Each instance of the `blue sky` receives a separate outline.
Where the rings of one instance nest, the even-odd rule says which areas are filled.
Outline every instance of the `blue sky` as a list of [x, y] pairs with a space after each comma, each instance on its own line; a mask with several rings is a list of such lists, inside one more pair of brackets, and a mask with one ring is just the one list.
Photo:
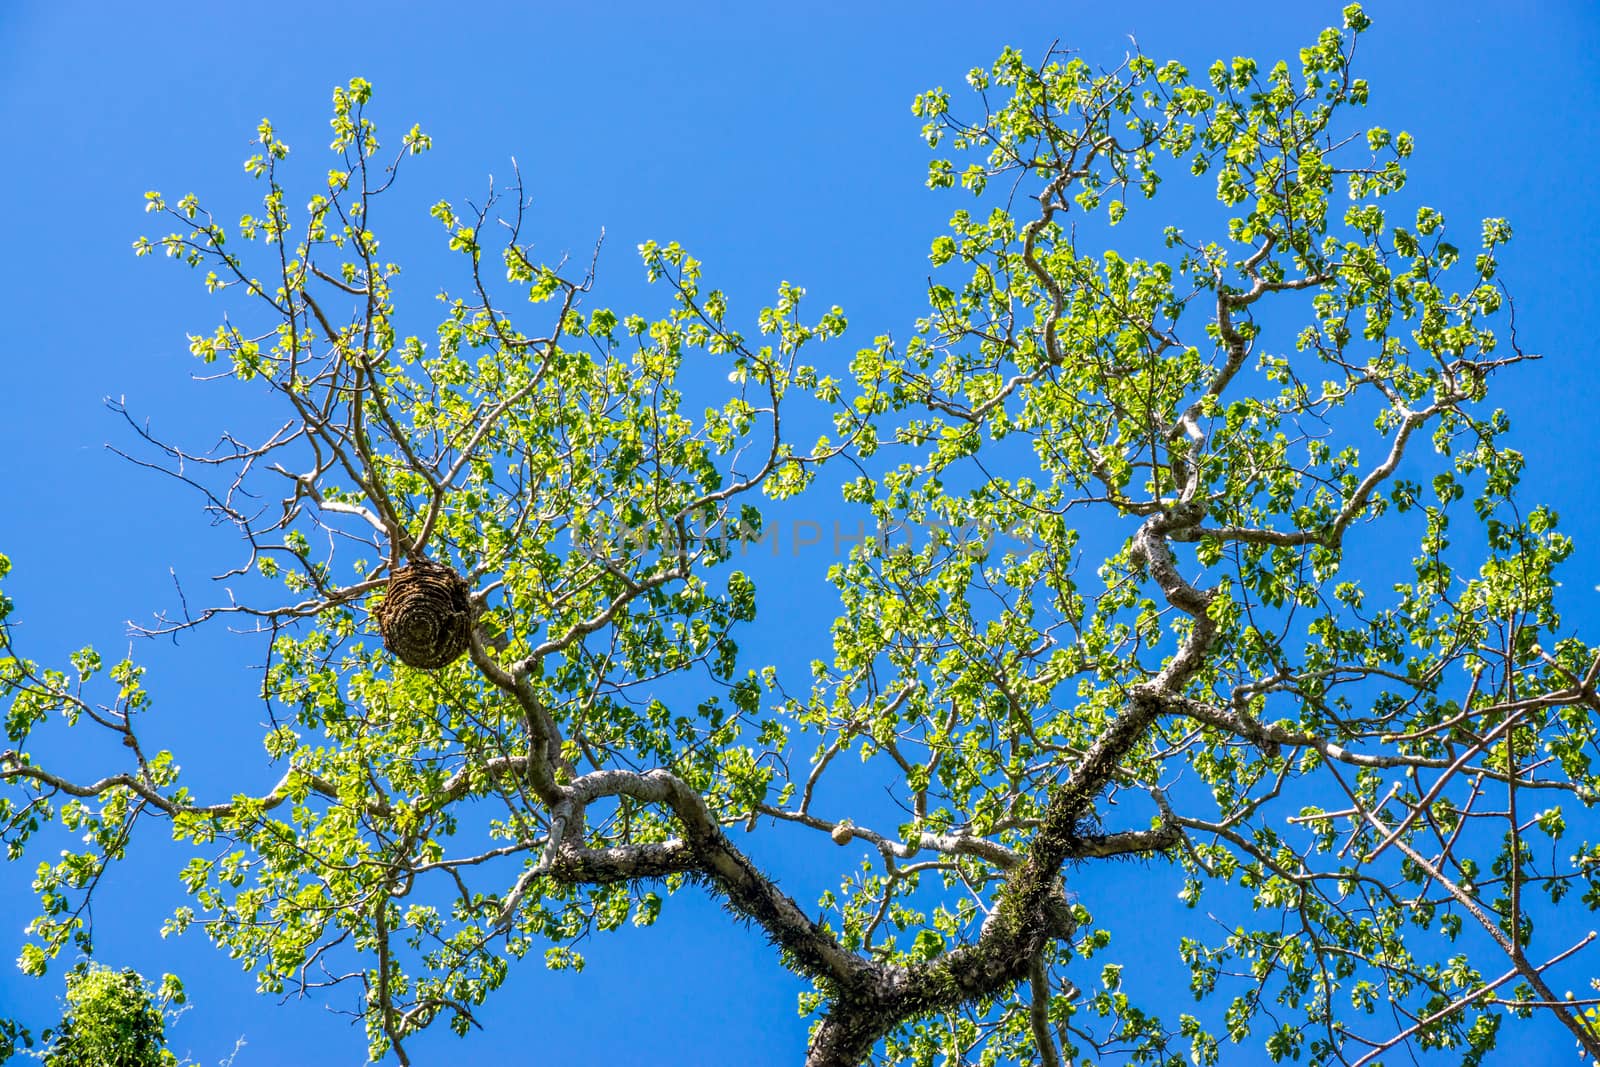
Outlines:
[[[129, 242], [149, 229], [143, 191], [195, 192], [229, 218], [257, 196], [240, 167], [260, 117], [269, 115], [315, 179], [332, 86], [360, 74], [377, 87], [372, 113], [392, 138], [417, 121], [434, 137], [434, 151], [410, 169], [388, 210], [386, 253], [408, 265], [402, 294], [423, 305], [441, 285], [460, 286], [425, 206], [477, 195], [517, 157], [536, 203], [531, 226], [547, 255], [585, 254], [605, 227], [600, 301], [619, 310], [656, 309], [631, 250], [644, 239], [678, 240], [705, 262], [708, 279], [751, 307], [784, 279], [806, 286], [816, 306], [843, 305], [853, 328], [837, 359], [882, 331], [906, 332], [923, 307], [928, 245], [955, 205], [923, 188], [927, 155], [908, 103], [933, 84], [959, 88], [964, 73], [1010, 44], [1035, 55], [1055, 41], [1114, 65], [1134, 35], [1145, 52], [1201, 68], [1219, 56], [1288, 57], [1339, 17], [1339, 4], [1233, 5], [1006, 3], [623, 4], [309, 5], [10, 3], [0, 6], [0, 126], [9, 147], [0, 178], [6, 256], [1, 260], [0, 413], [0, 548], [17, 566], [6, 592], [18, 601], [28, 649], [47, 660], [90, 642], [113, 655], [129, 645], [124, 622], [173, 605], [172, 569], [195, 587], [233, 556], [228, 533], [207, 526], [192, 497], [108, 453], [134, 436], [101, 402], [113, 395], [167, 436], [200, 441], [259, 412], [219, 410], [216, 393], [193, 383], [183, 333], [208, 327], [215, 312], [194, 279], [164, 262], [134, 259]], [[1592, 325], [1600, 320], [1600, 139], [1600, 9], [1579, 3], [1373, 3], [1357, 62], [1373, 87], [1372, 120], [1416, 135], [1411, 189], [1472, 234], [1483, 215], [1508, 215], [1518, 235], [1503, 263], [1524, 345], [1548, 358], [1500, 386], [1530, 466], [1527, 499], [1551, 502], [1580, 546], [1566, 573], [1568, 622], [1599, 625], [1600, 520], [1587, 479], [1600, 465], [1600, 381]], [[682, 1063], [794, 1063], [805, 1038], [791, 980], [763, 939], [690, 891], [653, 930], [612, 935], [585, 945], [590, 964], [581, 976], [524, 966], [496, 996], [465, 1044], [441, 1030], [414, 1045], [418, 1063], [464, 1054], [505, 1063], [539, 1045], [549, 1061]], [[176, 851], [151, 826], [134, 859], [112, 874], [94, 913], [101, 960], [184, 977], [195, 1005], [171, 1031], [172, 1047], [211, 1066], [245, 1039], [235, 1065], [360, 1063], [364, 1036], [325, 1004], [257, 999], [250, 979], [196, 935], [163, 942], [156, 931], [178, 896]], [[202, 782], [227, 791], [234, 766], [261, 777], [250, 656], [224, 634], [208, 632], [174, 647], [137, 645], [160, 709], [152, 723]], [[0, 958], [12, 955], [30, 906], [31, 861], [0, 869]], [[0, 1012], [49, 1023], [60, 989], [0, 967]], [[762, 588], [821, 609], [820, 568], [794, 567]], [[779, 871], [802, 901], [813, 895], [801, 852]], [[1172, 954], [1172, 930], [1152, 930], [1124, 953]], [[1542, 1032], [1538, 1056], [1566, 1060], [1569, 1042]]]

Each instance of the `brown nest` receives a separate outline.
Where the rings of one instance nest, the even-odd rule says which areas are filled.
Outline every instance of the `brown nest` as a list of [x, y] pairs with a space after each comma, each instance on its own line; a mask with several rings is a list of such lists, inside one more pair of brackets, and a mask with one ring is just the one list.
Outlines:
[[467, 582], [449, 566], [419, 557], [391, 575], [386, 595], [374, 612], [385, 646], [409, 667], [432, 670], [442, 668], [455, 661], [468, 647], [473, 615]]

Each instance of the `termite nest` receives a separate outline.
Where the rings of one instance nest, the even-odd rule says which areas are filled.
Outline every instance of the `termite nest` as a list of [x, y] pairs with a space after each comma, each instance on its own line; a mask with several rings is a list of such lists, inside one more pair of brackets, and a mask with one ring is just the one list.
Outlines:
[[470, 590], [464, 578], [448, 565], [418, 557], [392, 573], [386, 594], [374, 613], [385, 647], [409, 667], [428, 670], [442, 669], [457, 659], [468, 649], [474, 613], [470, 599]]

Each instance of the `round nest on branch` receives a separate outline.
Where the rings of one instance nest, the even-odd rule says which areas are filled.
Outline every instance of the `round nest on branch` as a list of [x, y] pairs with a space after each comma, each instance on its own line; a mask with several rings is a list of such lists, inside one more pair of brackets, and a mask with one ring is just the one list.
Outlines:
[[385, 646], [409, 667], [432, 670], [442, 668], [455, 661], [468, 647], [473, 614], [467, 582], [449, 566], [419, 557], [393, 573], [383, 600], [374, 612]]

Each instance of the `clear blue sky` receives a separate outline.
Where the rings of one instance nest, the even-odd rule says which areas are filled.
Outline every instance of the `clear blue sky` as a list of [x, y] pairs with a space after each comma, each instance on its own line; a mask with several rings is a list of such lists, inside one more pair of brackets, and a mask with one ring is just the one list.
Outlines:
[[[208, 327], [214, 314], [192, 277], [163, 261], [135, 260], [128, 245], [149, 227], [141, 194], [195, 192], [229, 218], [256, 196], [239, 166], [263, 114], [301, 154], [308, 179], [320, 172], [330, 88], [359, 74], [376, 84], [374, 115], [394, 139], [414, 121], [433, 135], [435, 150], [411, 169], [388, 216], [386, 254], [406, 262], [412, 300], [463, 281], [444, 260], [426, 204], [475, 196], [517, 156], [537, 204], [532, 226], [545, 251], [584, 253], [605, 226], [601, 301], [625, 311], [641, 291], [633, 247], [646, 238], [680, 241], [706, 262], [708, 278], [753, 302], [786, 278], [848, 311], [858, 343], [907, 327], [923, 308], [927, 247], [955, 204], [922, 188], [927, 156], [908, 102], [936, 83], [958, 89], [965, 71], [1011, 44], [1036, 54], [1055, 40], [1110, 65], [1134, 35], [1147, 53], [1201, 68], [1219, 56], [1288, 57], [1339, 18], [1339, 4], [822, 3], [576, 4], [123, 4], [10, 1], [0, 4], [1, 205], [0, 346], [0, 548], [17, 566], [7, 592], [18, 601], [28, 649], [48, 660], [91, 641], [112, 654], [127, 646], [124, 622], [173, 605], [170, 566], [196, 586], [236, 547], [225, 531], [206, 526], [192, 497], [108, 454], [103, 443], [131, 444], [131, 432], [101, 406], [112, 395], [169, 437], [205, 441], [236, 418], [193, 382], [183, 332]], [[1482, 215], [1508, 215], [1518, 235], [1502, 271], [1516, 297], [1523, 344], [1549, 357], [1504, 386], [1519, 445], [1530, 457], [1529, 498], [1552, 502], [1580, 546], [1566, 572], [1569, 620], [1600, 627], [1600, 518], [1588, 480], [1600, 466], [1600, 372], [1593, 332], [1600, 319], [1600, 119], [1600, 8], [1580, 3], [1376, 2], [1357, 60], [1373, 87], [1373, 120], [1417, 136], [1411, 187], [1470, 234]], [[763, 939], [690, 891], [652, 931], [615, 934], [586, 945], [590, 967], [580, 976], [523, 966], [481, 1015], [488, 1028], [462, 1042], [441, 1029], [412, 1046], [420, 1064], [468, 1054], [483, 1062], [569, 1062], [783, 1064], [796, 1062], [805, 1037], [791, 980]], [[156, 930], [178, 897], [178, 853], [153, 833], [108, 880], [93, 918], [102, 961], [185, 978], [195, 1006], [171, 1031], [173, 1048], [211, 1066], [244, 1039], [235, 1067], [361, 1063], [365, 1037], [322, 1003], [258, 1000], [251, 979], [197, 935], [162, 942]], [[220, 633], [140, 648], [160, 710], [151, 725], [206, 786], [228, 792], [230, 767], [264, 783], [247, 655]], [[34, 983], [0, 966], [0, 1010], [41, 1026], [57, 1017], [58, 980]], [[12, 955], [30, 907], [31, 860], [0, 870], [0, 958]], [[1569, 1062], [1570, 1041], [1544, 1030], [1502, 1063]], [[1149, 930], [1146, 943], [1121, 946], [1132, 971], [1143, 952], [1173, 954], [1172, 930]], [[815, 894], [800, 859], [779, 870], [803, 903]], [[791, 579], [788, 596], [825, 596], [807, 571]]]

